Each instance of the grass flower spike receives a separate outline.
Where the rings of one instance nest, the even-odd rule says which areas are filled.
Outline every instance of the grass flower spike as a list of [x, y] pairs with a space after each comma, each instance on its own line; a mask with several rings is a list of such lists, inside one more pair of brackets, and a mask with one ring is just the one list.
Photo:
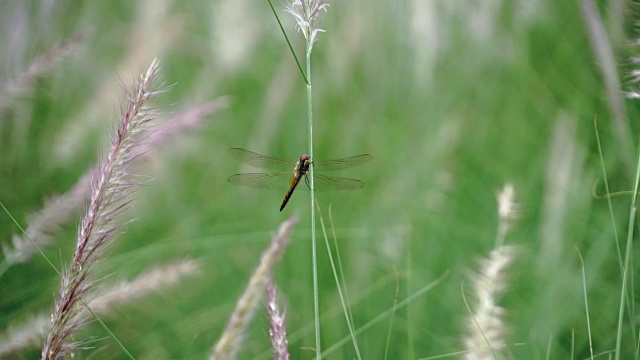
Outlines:
[[146, 72], [142, 73], [131, 91], [125, 92], [125, 101], [121, 111], [119, 123], [112, 137], [110, 149], [106, 158], [92, 175], [91, 199], [79, 229], [76, 247], [71, 265], [62, 275], [60, 294], [51, 317], [51, 327], [41, 353], [42, 359], [57, 359], [70, 358], [79, 345], [73, 339], [73, 333], [87, 321], [87, 313], [82, 306], [87, 303], [82, 299], [97, 284], [93, 277], [93, 267], [104, 257], [109, 246], [113, 241], [121, 226], [115, 222], [116, 217], [126, 209], [131, 200], [129, 196], [137, 183], [131, 168], [131, 162], [140, 156], [143, 152], [150, 133], [150, 126], [157, 116], [156, 109], [148, 106], [147, 102], [159, 93], [152, 90], [159, 68], [158, 60], [154, 60]]
[[267, 285], [267, 302], [266, 307], [270, 325], [270, 330], [269, 332], [272, 344], [273, 354], [273, 358], [276, 360], [289, 360], [289, 355], [287, 346], [286, 329], [286, 312], [280, 310], [277, 299], [277, 291], [275, 285], [270, 281]]
[[286, 9], [286, 11], [293, 15], [296, 20], [298, 29], [303, 33], [308, 45], [308, 52], [310, 52], [314, 42], [317, 40], [318, 33], [325, 31], [319, 28], [318, 25], [323, 11], [326, 11], [329, 5], [327, 0], [294, 0]]
[[247, 286], [237, 302], [235, 309], [230, 318], [223, 333], [209, 356], [209, 360], [224, 360], [235, 359], [240, 351], [245, 331], [253, 317], [256, 308], [260, 301], [263, 297], [265, 289], [271, 280], [271, 273], [284, 252], [290, 240], [291, 233], [297, 220], [297, 216], [293, 216], [281, 224], [277, 234], [273, 237], [269, 246], [262, 255], [260, 263], [253, 273]]
[[503, 318], [505, 311], [498, 303], [509, 284], [507, 280], [509, 267], [517, 258], [518, 249], [514, 246], [508, 246], [504, 245], [505, 238], [511, 226], [511, 221], [518, 217], [519, 205], [515, 201], [515, 187], [508, 182], [497, 195], [498, 211], [498, 224], [496, 244], [495, 249], [490, 252], [488, 257], [480, 260], [479, 270], [472, 275], [472, 286], [476, 302], [472, 309], [467, 305], [471, 315], [467, 320], [467, 334], [463, 341], [468, 352], [464, 359], [500, 359], [505, 357], [507, 353], [505, 335], [508, 330]]

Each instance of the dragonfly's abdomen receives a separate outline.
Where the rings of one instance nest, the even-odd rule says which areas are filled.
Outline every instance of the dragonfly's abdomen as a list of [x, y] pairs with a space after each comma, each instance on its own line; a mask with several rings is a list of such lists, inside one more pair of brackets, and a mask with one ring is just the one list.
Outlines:
[[308, 155], [302, 155], [299, 161], [297, 162], [293, 172], [293, 175], [291, 179], [290, 186], [286, 194], [280, 207], [280, 211], [282, 211], [288, 202], [292, 195], [301, 178], [305, 176], [308, 172], [310, 163]]
[[299, 172], [292, 177], [291, 185], [286, 194], [280, 207], [280, 211], [282, 211], [288, 202], [292, 195], [300, 179]]

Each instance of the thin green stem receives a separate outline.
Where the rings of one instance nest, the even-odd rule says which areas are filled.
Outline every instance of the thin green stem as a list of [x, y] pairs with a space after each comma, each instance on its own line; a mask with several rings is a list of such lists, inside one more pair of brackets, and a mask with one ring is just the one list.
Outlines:
[[394, 270], [396, 274], [396, 290], [392, 309], [392, 313], [390, 316], [385, 347], [384, 355], [383, 360], [387, 360], [389, 351], [391, 338], [393, 329], [393, 324], [395, 316], [394, 317], [395, 313], [398, 302], [400, 287], [400, 281], [398, 273], [396, 268], [394, 266]]
[[[611, 193], [608, 183], [608, 178], [605, 165], [602, 148], [599, 136], [599, 133], [597, 125], [597, 118], [594, 117], [594, 129], [596, 137], [602, 173], [603, 173], [603, 180], [606, 192], [604, 197], [606, 197], [608, 205], [608, 208], [612, 224], [615, 243], [618, 259], [620, 274], [621, 278], [624, 278], [624, 266], [621, 253], [620, 244], [611, 198], [611, 197], [619, 193]], [[625, 295], [629, 320], [634, 321], [632, 316], [633, 312], [631, 307], [634, 302], [630, 301], [628, 291]], [[635, 327], [631, 327], [633, 337], [635, 338]], [[634, 191], [625, 191], [620, 193], [634, 194]]]
[[[60, 276], [62, 276], [60, 272], [56, 267], [44, 253], [36, 243], [28, 236], [26, 232], [23, 228], [11, 214], [1, 201], [0, 205], [13, 222], [19, 229], [29, 241], [37, 250], [41, 255], [49, 264], [54, 271]], [[7, 264], [7, 269], [10, 265], [12, 264]]]
[[[445, 273], [435, 280], [419, 289], [413, 293], [408, 293], [408, 297], [396, 304], [391, 308], [383, 312], [358, 328], [355, 332], [356, 336], [360, 334], [376, 325], [389, 316], [393, 316], [397, 311], [407, 306], [442, 282], [449, 272], [448, 269]], [[327, 356], [331, 355], [352, 339], [349, 335], [333, 343], [329, 348], [325, 349], [322, 355]], [[410, 358], [415, 360], [415, 356]]]
[[344, 285], [346, 290], [346, 283], [341, 284], [338, 276], [335, 264], [331, 250], [321, 209], [319, 203], [315, 202], [318, 209], [320, 222], [330, 263], [336, 284], [343, 311], [348, 328], [351, 335], [354, 347], [356, 353], [357, 359], [362, 360], [360, 353], [354, 328], [352, 319], [350, 317], [350, 313], [347, 307], [347, 302], [342, 290], [342, 286]]
[[[585, 304], [585, 309], [587, 325], [589, 344], [591, 359], [592, 360], [594, 359], [593, 346], [591, 330], [589, 314], [588, 299], [587, 295], [586, 272], [585, 267], [584, 260], [578, 248], [576, 246], [576, 250], [579, 256], [581, 264], [582, 276], [583, 288], [583, 292]], [[572, 339], [573, 337], [573, 331], [572, 333]], [[573, 350], [573, 344], [572, 347]]]
[[[627, 242], [625, 252], [625, 256], [623, 272], [621, 295], [620, 302], [618, 324], [616, 343], [616, 350], [615, 359], [619, 360], [620, 356], [622, 336], [622, 326], [624, 314], [625, 300], [627, 289], [628, 276], [629, 272], [629, 267], [631, 263], [631, 256], [633, 232], [637, 210], [637, 197], [640, 180], [640, 157], [639, 155], [634, 185], [634, 191], [633, 198], [629, 215], [629, 221], [627, 235]], [[631, 326], [635, 326], [632, 323]]]
[[282, 33], [284, 36], [290, 50], [294, 58], [300, 72], [305, 82], [305, 84], [310, 85], [310, 81], [303, 70], [299, 60], [288, 37], [280, 20], [272, 4], [271, 0], [267, 0], [273, 13], [277, 21]]
[[128, 351], [124, 345], [115, 335], [101, 319], [89, 306], [84, 300], [80, 299], [80, 300], [85, 307], [93, 316], [100, 324], [103, 328], [116, 342], [123, 351], [130, 359], [135, 360], [134, 356]]
[[608, 183], [608, 179], [605, 165], [603, 155], [597, 124], [597, 118], [594, 118], [594, 126], [598, 149], [602, 173], [603, 173], [603, 180], [605, 188], [608, 205], [609, 212], [611, 220], [613, 227], [613, 231], [614, 237], [616, 244], [616, 248], [620, 270], [621, 276], [623, 266], [619, 239], [617, 231], [616, 223], [611, 200], [610, 191]]
[[310, 201], [311, 221], [312, 251], [313, 280], [314, 294], [314, 313], [315, 325], [316, 359], [321, 360], [320, 326], [319, 295], [318, 284], [317, 248], [316, 238], [315, 215], [315, 202], [314, 179], [314, 169], [313, 162], [314, 158], [313, 151], [313, 123], [312, 100], [311, 71], [311, 44], [307, 42], [306, 60], [307, 74], [307, 90], [308, 120], [309, 154], [311, 161], [311, 165], [309, 168]]
[[341, 257], [336, 235], [334, 222], [332, 216], [332, 205], [330, 204], [328, 209], [329, 211], [329, 219], [330, 221], [334, 245], [338, 262], [338, 269], [340, 273], [342, 283], [344, 287], [344, 293], [346, 301], [349, 318], [352, 324], [354, 323], [353, 317], [351, 309], [351, 301], [349, 297], [348, 289], [346, 285], [347, 283], [344, 274], [344, 268], [341, 261]]

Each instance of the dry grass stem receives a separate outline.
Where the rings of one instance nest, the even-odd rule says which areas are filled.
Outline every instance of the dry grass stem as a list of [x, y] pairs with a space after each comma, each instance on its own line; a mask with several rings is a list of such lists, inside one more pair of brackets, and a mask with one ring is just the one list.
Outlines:
[[286, 327], [286, 312], [281, 312], [278, 305], [277, 296], [277, 291], [273, 283], [270, 280], [267, 285], [267, 305], [266, 303], [267, 313], [270, 324], [270, 332], [269, 332], [272, 344], [273, 352], [273, 358], [276, 360], [289, 360], [289, 354], [287, 346]]
[[121, 113], [118, 127], [113, 135], [110, 149], [106, 158], [92, 175], [91, 199], [78, 231], [78, 237], [72, 262], [69, 268], [63, 272], [60, 294], [51, 317], [51, 327], [42, 349], [41, 355], [43, 359], [61, 359], [71, 357], [80, 345], [72, 337], [73, 332], [85, 323], [87, 316], [82, 307], [84, 296], [94, 287], [96, 280], [92, 280], [93, 266], [105, 256], [107, 248], [112, 242], [121, 226], [115, 222], [116, 217], [130, 204], [129, 196], [137, 183], [131, 168], [131, 162], [141, 155], [144, 145], [150, 131], [150, 127], [157, 116], [156, 109], [147, 105], [148, 101], [159, 93], [152, 90], [159, 68], [158, 60], [154, 60], [146, 72], [142, 73], [131, 91], [125, 91], [125, 99]]
[[296, 216], [292, 216], [281, 225], [278, 232], [273, 238], [268, 248], [262, 255], [260, 263], [250, 279], [248, 284], [244, 292], [238, 301], [235, 309], [223, 333], [218, 341], [209, 357], [212, 360], [226, 360], [235, 359], [240, 349], [240, 346], [244, 331], [250, 322], [257, 306], [261, 299], [272, 272], [277, 262], [283, 253], [289, 241], [293, 227], [297, 220]]

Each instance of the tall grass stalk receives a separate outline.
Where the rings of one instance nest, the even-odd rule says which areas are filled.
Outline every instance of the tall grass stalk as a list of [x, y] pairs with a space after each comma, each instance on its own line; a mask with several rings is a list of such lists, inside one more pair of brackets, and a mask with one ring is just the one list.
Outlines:
[[[636, 168], [636, 173], [633, 191], [633, 197], [629, 214], [629, 223], [627, 231], [627, 240], [625, 254], [620, 301], [616, 342], [616, 350], [615, 359], [619, 360], [620, 356], [622, 337], [622, 330], [625, 302], [625, 298], [627, 295], [627, 285], [630, 267], [632, 259], [631, 257], [633, 233], [635, 225], [635, 221], [637, 210], [637, 197], [640, 180], [640, 154]], [[630, 303], [631, 319], [635, 319], [633, 312], [633, 297], [631, 293], [632, 298]], [[631, 323], [631, 328], [635, 329], [635, 325]]]
[[[309, 168], [310, 204], [312, 247], [312, 266], [313, 278], [314, 300], [315, 338], [316, 336], [316, 358], [321, 360], [320, 321], [318, 279], [317, 252], [316, 227], [315, 224], [315, 199], [314, 176], [314, 167], [313, 163]], [[308, 115], [309, 155], [313, 162], [314, 157], [313, 152], [313, 123], [312, 100], [311, 69], [311, 47], [308, 42], [306, 59], [307, 69], [307, 93]]]
[[[313, 162], [314, 158], [313, 147], [313, 103], [311, 73], [311, 57], [313, 46], [319, 33], [325, 31], [318, 27], [321, 16], [328, 6], [327, 0], [293, 0], [286, 9], [287, 12], [294, 16], [298, 30], [302, 33], [306, 41], [306, 73], [301, 73], [305, 80], [307, 92], [307, 113], [309, 145], [309, 155], [312, 163], [309, 168], [310, 206], [311, 226], [312, 248], [312, 265], [314, 296], [315, 347], [316, 354], [316, 358], [320, 359], [321, 355], [320, 328], [320, 319], [318, 285], [317, 247], [315, 223], [315, 203], [314, 170]], [[283, 33], [288, 43], [293, 55], [297, 63], [297, 58], [283, 29]], [[275, 11], [274, 14], [277, 18]]]

